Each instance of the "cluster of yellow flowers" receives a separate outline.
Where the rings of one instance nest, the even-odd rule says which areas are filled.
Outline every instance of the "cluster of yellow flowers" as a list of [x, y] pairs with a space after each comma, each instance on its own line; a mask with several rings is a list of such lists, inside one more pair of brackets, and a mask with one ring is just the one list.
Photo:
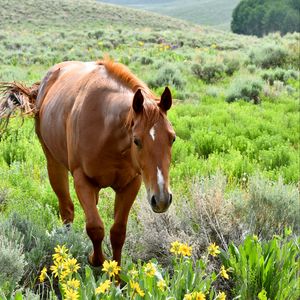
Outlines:
[[[64, 299], [69, 300], [75, 300], [79, 299], [79, 292], [80, 284], [79, 280], [72, 278], [73, 275], [76, 274], [80, 267], [76, 259], [71, 256], [68, 252], [68, 250], [65, 245], [61, 246], [59, 245], [54, 248], [55, 254], [52, 255], [53, 259], [53, 264], [50, 268], [54, 277], [57, 277], [62, 285], [62, 287], [64, 294]], [[47, 269], [45, 266], [40, 273], [39, 280], [41, 283], [44, 282], [47, 276]]]
[[192, 247], [191, 247], [186, 244], [181, 243], [177, 241], [171, 243], [171, 247], [170, 252], [176, 254], [174, 255], [191, 256], [192, 252]]
[[102, 271], [106, 272], [108, 275], [110, 279], [103, 282], [101, 283], [100, 284], [95, 290], [96, 295], [100, 294], [104, 294], [109, 291], [110, 287], [112, 283], [111, 278], [114, 280], [121, 270], [121, 268], [116, 261], [112, 260], [113, 261], [109, 261], [105, 260], [103, 264], [103, 266]]
[[185, 300], [205, 300], [206, 298], [204, 293], [200, 292], [192, 292], [194, 293], [185, 294], [184, 299]]

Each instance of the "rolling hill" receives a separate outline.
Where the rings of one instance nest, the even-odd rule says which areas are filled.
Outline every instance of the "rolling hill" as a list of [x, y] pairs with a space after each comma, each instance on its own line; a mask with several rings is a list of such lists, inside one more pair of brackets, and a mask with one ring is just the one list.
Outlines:
[[230, 26], [232, 11], [241, 0], [207, 0], [203, 1], [193, 0], [184, 1], [176, 0], [165, 0], [161, 1], [155, 0], [100, 0], [103, 2], [120, 5], [147, 10], [174, 17], [194, 22], [195, 23], [203, 25], [208, 25], [223, 29], [229, 30]]

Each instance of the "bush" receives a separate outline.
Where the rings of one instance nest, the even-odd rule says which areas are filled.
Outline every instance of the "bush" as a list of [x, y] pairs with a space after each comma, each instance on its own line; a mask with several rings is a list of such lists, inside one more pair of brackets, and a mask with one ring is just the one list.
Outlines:
[[288, 59], [289, 55], [288, 51], [283, 47], [284, 46], [274, 44], [271, 44], [258, 48], [252, 50], [249, 55], [250, 61], [250, 63], [262, 68], [271, 68], [280, 67], [284, 66]]
[[240, 67], [240, 63], [238, 59], [234, 58], [225, 57], [224, 61], [225, 67], [225, 72], [228, 76], [232, 76], [234, 73], [234, 72], [238, 71]]
[[239, 200], [235, 201], [236, 212], [235, 215], [241, 215], [242, 223], [246, 224], [249, 233], [254, 233], [265, 239], [271, 238], [275, 234], [282, 234], [285, 227], [291, 227], [295, 232], [299, 233], [300, 216], [299, 215], [299, 194], [296, 187], [285, 185], [281, 179], [276, 182], [269, 181], [258, 176], [254, 176], [249, 179], [249, 194], [247, 199], [238, 197]]
[[238, 78], [234, 81], [232, 83], [227, 94], [226, 99], [227, 102], [233, 102], [237, 100], [242, 99], [246, 101], [254, 101], [255, 105], [259, 103], [259, 95], [261, 91], [263, 86], [261, 81], [255, 78], [251, 77], [240, 77], [242, 78]]
[[226, 69], [225, 65], [221, 62], [213, 61], [205, 61], [207, 62], [200, 63], [196, 63], [192, 65], [191, 70], [194, 75], [207, 83], [211, 83], [216, 81], [222, 78], [224, 75]]
[[167, 64], [167, 65], [162, 66], [159, 70], [157, 75], [156, 78], [148, 80], [148, 83], [150, 87], [155, 88], [166, 86], [174, 86], [178, 88], [182, 88], [185, 83], [182, 75], [178, 68], [171, 64]]
[[25, 256], [23, 250], [22, 241], [22, 237], [19, 233], [15, 228], [11, 226], [9, 227], [1, 221], [0, 226], [1, 227], [0, 238], [0, 291], [4, 292], [5, 295], [10, 295], [17, 286], [19, 282], [24, 274], [24, 270], [26, 265]]
[[286, 70], [281, 68], [277, 68], [274, 70], [270, 70], [264, 71], [261, 75], [262, 79], [269, 82], [268, 83], [272, 86], [273, 85], [275, 81], [280, 81], [286, 84], [287, 83], [289, 79], [297, 79], [299, 76], [297, 71], [291, 70]]

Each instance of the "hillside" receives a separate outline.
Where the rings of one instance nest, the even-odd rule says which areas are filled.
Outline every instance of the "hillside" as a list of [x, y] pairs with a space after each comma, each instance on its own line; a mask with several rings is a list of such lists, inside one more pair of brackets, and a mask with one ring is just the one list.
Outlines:
[[209, 25], [221, 29], [229, 30], [231, 20], [232, 12], [240, 1], [241, 0], [204, 0], [206, 1], [190, 0], [185, 1], [177, 0], [165, 0], [161, 1], [155, 0], [154, 1], [146, 0], [99, 0], [103, 2], [115, 4], [152, 11], [161, 14], [183, 19], [202, 25]]

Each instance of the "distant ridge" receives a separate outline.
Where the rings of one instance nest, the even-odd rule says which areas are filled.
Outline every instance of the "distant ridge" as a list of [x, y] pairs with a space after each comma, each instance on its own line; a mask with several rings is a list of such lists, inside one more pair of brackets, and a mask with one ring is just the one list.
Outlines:
[[230, 28], [231, 17], [234, 9], [241, 0], [184, 0], [186, 1], [178, 0], [108, 0], [100, 0], [100, 2], [121, 5], [133, 8], [147, 10], [193, 22], [198, 24], [214, 26], [219, 29], [224, 29], [229, 30]]

